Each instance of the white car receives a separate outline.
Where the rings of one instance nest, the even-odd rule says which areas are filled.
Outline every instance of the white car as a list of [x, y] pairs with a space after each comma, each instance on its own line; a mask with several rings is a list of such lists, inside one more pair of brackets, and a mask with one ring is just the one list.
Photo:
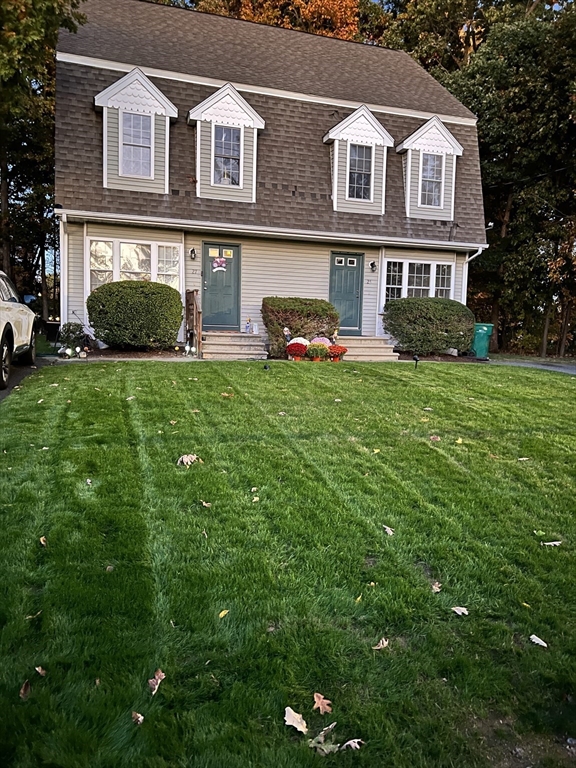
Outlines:
[[22, 303], [14, 286], [5, 273], [0, 270], [0, 389], [6, 389], [8, 386], [12, 361], [17, 358], [19, 362], [28, 365], [34, 365], [36, 356], [35, 313]]

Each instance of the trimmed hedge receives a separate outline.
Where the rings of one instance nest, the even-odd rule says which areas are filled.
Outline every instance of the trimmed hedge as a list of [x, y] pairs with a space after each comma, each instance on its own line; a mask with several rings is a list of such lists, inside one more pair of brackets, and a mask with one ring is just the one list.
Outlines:
[[288, 298], [280, 297], [264, 297], [262, 304], [262, 317], [269, 337], [271, 358], [286, 358], [286, 339], [282, 330], [286, 327], [290, 330], [292, 338], [301, 337], [308, 339], [318, 336], [325, 336], [330, 337], [339, 329], [339, 316], [334, 306], [325, 300], [292, 297]]
[[122, 349], [130, 348], [153, 349], [164, 348], [175, 344], [183, 315], [182, 301], [179, 292], [170, 286], [161, 283], [142, 281], [121, 281], [102, 285], [90, 294], [87, 300], [87, 307], [90, 324], [94, 330], [95, 336], [110, 347]]
[[474, 315], [467, 307], [454, 300], [435, 298], [402, 298], [388, 302], [384, 309], [383, 321], [385, 328], [397, 341], [399, 348], [421, 354], [441, 353], [450, 348], [454, 348], [461, 352], [471, 349], [474, 331]]

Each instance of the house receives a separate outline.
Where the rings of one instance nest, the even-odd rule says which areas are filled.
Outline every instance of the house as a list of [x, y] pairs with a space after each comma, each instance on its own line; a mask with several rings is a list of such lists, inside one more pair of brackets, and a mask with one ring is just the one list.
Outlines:
[[261, 332], [246, 355], [262, 349], [261, 299], [267, 295], [329, 298], [341, 313], [341, 334], [360, 359], [394, 359], [380, 319], [387, 300], [405, 296], [441, 296], [466, 302], [468, 261], [486, 247], [475, 116], [405, 53], [136, 0], [88, 0], [82, 5], [89, 21], [75, 34], [61, 32], [57, 53], [56, 133], [56, 208], [61, 224], [61, 320], [87, 323], [86, 296], [101, 283], [125, 279], [159, 280], [181, 291], [197, 291], [202, 312], [206, 357], [213, 356], [217, 341], [226, 356], [243, 335], [249, 317]]

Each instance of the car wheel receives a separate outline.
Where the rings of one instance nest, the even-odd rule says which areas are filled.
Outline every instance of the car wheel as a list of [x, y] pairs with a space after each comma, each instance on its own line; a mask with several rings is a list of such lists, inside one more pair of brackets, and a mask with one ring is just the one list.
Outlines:
[[0, 389], [7, 389], [9, 381], [12, 355], [12, 349], [11, 344], [8, 338], [4, 336], [0, 344]]
[[18, 358], [18, 362], [24, 365], [34, 365], [36, 361], [36, 335], [33, 329], [30, 341], [30, 345], [27, 351]]

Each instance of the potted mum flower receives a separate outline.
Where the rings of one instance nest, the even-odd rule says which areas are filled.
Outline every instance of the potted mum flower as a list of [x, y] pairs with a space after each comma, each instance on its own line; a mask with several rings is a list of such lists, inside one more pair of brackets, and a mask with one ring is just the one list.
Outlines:
[[348, 352], [347, 348], [341, 345], [334, 344], [328, 347], [329, 355], [332, 362], [339, 362], [342, 357]]
[[328, 348], [325, 344], [321, 343], [311, 343], [307, 349], [307, 356], [311, 358], [315, 362], [327, 359], [329, 355]]
[[297, 342], [290, 342], [286, 348], [287, 354], [292, 357], [296, 362], [301, 361], [302, 357], [306, 356], [307, 346], [304, 344]]

